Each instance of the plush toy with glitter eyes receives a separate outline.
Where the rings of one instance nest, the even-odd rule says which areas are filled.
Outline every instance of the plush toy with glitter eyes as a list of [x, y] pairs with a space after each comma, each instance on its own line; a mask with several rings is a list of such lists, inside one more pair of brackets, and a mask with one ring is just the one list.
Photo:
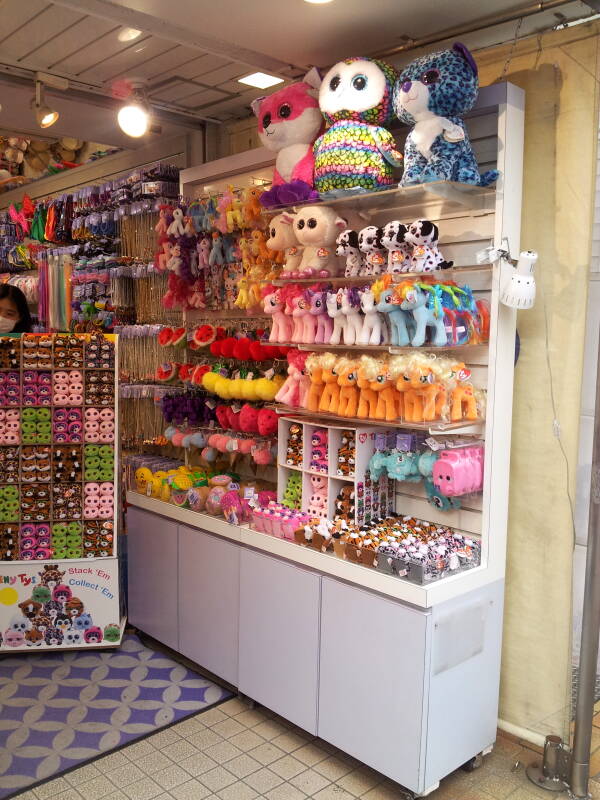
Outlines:
[[470, 52], [463, 44], [456, 42], [450, 49], [419, 57], [404, 68], [394, 88], [393, 102], [395, 113], [402, 122], [413, 126], [406, 140], [404, 170], [401, 185], [447, 180], [486, 186], [497, 180], [499, 172], [494, 169], [480, 174], [462, 116], [473, 107], [478, 93], [478, 73], [477, 66]]
[[402, 156], [396, 149], [392, 134], [384, 127], [392, 117], [392, 93], [397, 74], [393, 67], [381, 61], [360, 57], [347, 59], [333, 66], [326, 75], [320, 87], [319, 104], [328, 127], [327, 131], [317, 139], [314, 146], [315, 162], [315, 186], [320, 194], [327, 193], [336, 196], [348, 191], [371, 191], [385, 188], [393, 184], [393, 168], [400, 165]]

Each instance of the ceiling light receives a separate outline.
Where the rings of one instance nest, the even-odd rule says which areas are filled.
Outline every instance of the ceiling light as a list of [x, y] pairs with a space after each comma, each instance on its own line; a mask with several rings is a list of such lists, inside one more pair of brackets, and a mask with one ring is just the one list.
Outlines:
[[125, 28], [119, 32], [118, 37], [119, 42], [129, 42], [134, 40], [140, 36], [142, 32], [141, 30], [133, 28]]
[[150, 125], [150, 110], [143, 92], [140, 88], [134, 88], [130, 97], [119, 111], [117, 117], [119, 126], [124, 133], [134, 138], [138, 138], [146, 134]]
[[256, 72], [239, 79], [238, 82], [254, 87], [262, 89], [265, 89], [275, 85], [281, 83], [284, 79], [261, 72]]
[[31, 102], [31, 106], [35, 113], [37, 124], [42, 128], [47, 128], [56, 123], [59, 118], [59, 112], [49, 107], [45, 102], [43, 90], [43, 85], [40, 80], [36, 80], [35, 85], [35, 96]]
[[331, 0], [306, 0], [304, 1], [313, 4], [325, 4], [333, 1]]

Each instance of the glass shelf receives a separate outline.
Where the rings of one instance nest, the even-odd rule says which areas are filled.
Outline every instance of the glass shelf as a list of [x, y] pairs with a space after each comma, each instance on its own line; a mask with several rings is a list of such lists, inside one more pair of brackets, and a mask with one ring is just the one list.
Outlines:
[[[396, 186], [382, 191], [357, 193], [338, 198], [320, 200], [331, 207], [341, 208], [349, 206], [356, 210], [374, 213], [394, 209], [400, 210], [421, 207], [437, 206], [439, 215], [462, 211], [493, 211], [495, 202], [496, 188], [486, 187], [449, 181], [438, 181], [428, 183], [402, 187]], [[285, 207], [280, 207], [266, 210], [262, 213], [272, 215], [286, 211], [292, 213], [304, 206], [315, 205], [313, 201]]]

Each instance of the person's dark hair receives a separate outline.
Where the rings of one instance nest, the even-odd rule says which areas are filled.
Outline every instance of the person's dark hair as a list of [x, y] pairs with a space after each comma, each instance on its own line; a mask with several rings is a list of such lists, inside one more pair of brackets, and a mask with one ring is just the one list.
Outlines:
[[25, 295], [19, 288], [9, 284], [0, 284], [0, 300], [5, 299], [9, 299], [16, 307], [18, 311], [20, 319], [16, 324], [13, 330], [14, 333], [32, 332], [32, 321], [31, 316]]

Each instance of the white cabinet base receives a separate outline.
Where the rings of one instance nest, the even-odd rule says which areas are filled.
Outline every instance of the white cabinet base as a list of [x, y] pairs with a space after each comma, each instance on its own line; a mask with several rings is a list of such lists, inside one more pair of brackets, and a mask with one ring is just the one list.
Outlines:
[[[253, 549], [220, 533], [175, 522], [164, 515], [133, 508], [128, 512], [130, 620], [133, 624], [238, 688], [241, 692], [309, 732], [315, 734], [421, 796], [434, 790], [442, 778], [493, 744], [496, 737], [502, 619], [503, 581], [499, 580], [425, 609]], [[170, 506], [158, 505], [168, 515]]]

